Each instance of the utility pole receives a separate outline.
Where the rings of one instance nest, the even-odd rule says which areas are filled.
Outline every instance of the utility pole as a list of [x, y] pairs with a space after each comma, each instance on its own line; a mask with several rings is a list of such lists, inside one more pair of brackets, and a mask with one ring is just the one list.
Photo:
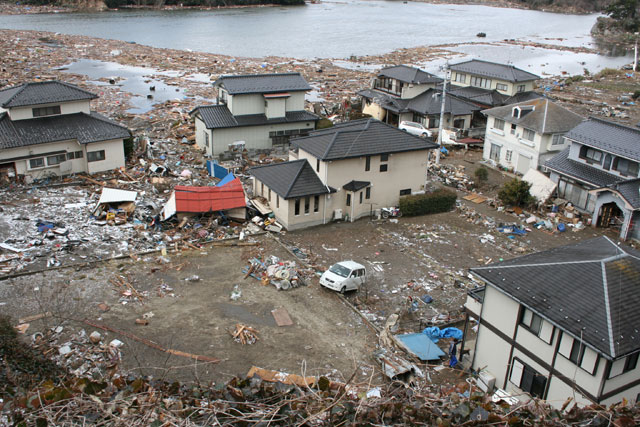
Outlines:
[[436, 164], [440, 164], [440, 159], [442, 142], [442, 138], [444, 118], [445, 108], [446, 90], [449, 73], [448, 61], [445, 65], [445, 73], [443, 87], [441, 97], [441, 107], [438, 134], [437, 142], [439, 146], [436, 152], [436, 161], [435, 159]]

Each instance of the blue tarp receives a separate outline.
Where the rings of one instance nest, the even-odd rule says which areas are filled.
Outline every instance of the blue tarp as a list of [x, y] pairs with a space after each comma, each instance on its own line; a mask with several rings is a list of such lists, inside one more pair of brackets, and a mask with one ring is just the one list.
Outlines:
[[221, 179], [225, 177], [229, 174], [229, 171], [212, 160], [207, 160], [206, 164], [209, 175], [216, 178]]
[[408, 351], [416, 355], [420, 360], [425, 361], [437, 360], [446, 355], [439, 347], [424, 334], [420, 333], [413, 333], [411, 334], [396, 335], [397, 339], [404, 344]]
[[422, 334], [429, 338], [436, 344], [440, 338], [449, 338], [462, 339], [463, 334], [461, 330], [457, 328], [452, 327], [448, 327], [441, 330], [437, 327], [426, 327], [422, 332]]
[[228, 173], [223, 179], [216, 184], [216, 187], [220, 187], [234, 180], [235, 178], [235, 177], [232, 173]]

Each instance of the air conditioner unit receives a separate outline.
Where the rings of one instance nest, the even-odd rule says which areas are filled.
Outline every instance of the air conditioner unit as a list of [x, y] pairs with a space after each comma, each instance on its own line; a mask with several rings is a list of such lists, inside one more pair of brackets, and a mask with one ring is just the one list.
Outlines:
[[495, 387], [496, 378], [486, 370], [482, 370], [479, 374], [477, 384], [480, 389], [487, 393], [491, 393]]

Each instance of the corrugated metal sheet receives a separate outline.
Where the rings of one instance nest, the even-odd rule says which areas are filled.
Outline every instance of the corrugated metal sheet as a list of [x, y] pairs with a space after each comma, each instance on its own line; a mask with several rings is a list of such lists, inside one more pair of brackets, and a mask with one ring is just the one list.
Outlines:
[[175, 186], [175, 198], [176, 212], [183, 212], [200, 213], [220, 211], [237, 208], [246, 207], [245, 194], [240, 180], [237, 178], [227, 184], [219, 187], [201, 187]]

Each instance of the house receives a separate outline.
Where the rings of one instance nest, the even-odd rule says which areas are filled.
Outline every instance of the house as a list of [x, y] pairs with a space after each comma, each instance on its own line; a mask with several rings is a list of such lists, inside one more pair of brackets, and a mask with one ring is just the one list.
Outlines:
[[640, 204], [637, 200], [640, 188], [640, 148], [640, 129], [611, 122], [596, 118], [590, 118], [576, 126], [565, 135], [568, 146], [545, 163], [545, 167], [550, 173], [551, 180], [557, 183], [557, 196], [572, 203], [578, 210], [593, 215], [592, 225], [604, 227], [614, 226], [620, 229], [621, 239], [640, 238], [640, 227], [635, 226], [640, 218], [638, 211]]
[[417, 68], [404, 65], [398, 65], [381, 69], [373, 80], [371, 88], [363, 90], [357, 93], [363, 98], [363, 113], [370, 115], [374, 118], [396, 126], [403, 120], [412, 120], [410, 119], [400, 119], [398, 110], [405, 105], [397, 100], [410, 100], [441, 83], [443, 79]]
[[534, 100], [505, 106], [497, 107], [483, 111], [487, 118], [483, 158], [495, 164], [524, 175], [530, 169], [536, 169], [566, 146], [564, 135], [582, 121], [582, 117], [556, 104], [545, 98], [539, 98]]
[[495, 90], [500, 94], [511, 97], [517, 94], [525, 93], [533, 91], [535, 81], [539, 79], [540, 77], [511, 65], [496, 63], [477, 59], [473, 59], [459, 63], [450, 65], [449, 68], [451, 72], [451, 85], [459, 87], [470, 87], [483, 89], [487, 91]]
[[213, 187], [207, 186], [203, 187], [181, 186], [176, 186], [173, 192], [162, 210], [161, 214], [162, 220], [167, 220], [175, 214], [179, 216], [217, 212], [223, 212], [229, 217], [243, 221], [246, 219], [246, 200], [244, 190], [242, 184], [238, 178], [234, 178], [223, 184]]
[[125, 161], [123, 140], [131, 136], [129, 130], [90, 109], [90, 102], [98, 96], [71, 84], [56, 81], [32, 82], [0, 90], [0, 175], [19, 176], [27, 176], [31, 179], [54, 175], [65, 175], [75, 173], [93, 173], [110, 170], [124, 166]]
[[291, 136], [307, 134], [314, 129], [319, 117], [305, 110], [305, 95], [311, 88], [299, 72], [292, 73], [226, 76], [220, 77], [214, 84], [218, 91], [217, 104], [197, 107], [190, 113], [195, 122], [196, 144], [210, 156], [216, 156], [229, 150], [230, 146], [240, 141], [246, 149], [269, 149], [278, 144], [283, 145], [287, 144]]
[[271, 208], [278, 221], [289, 230], [327, 223], [333, 219], [343, 219], [351, 221], [369, 215], [383, 207], [398, 205], [400, 196], [424, 190], [426, 179], [426, 170], [429, 151], [438, 147], [432, 141], [408, 134], [392, 126], [374, 119], [362, 119], [336, 125], [331, 128], [313, 131], [307, 136], [291, 140], [290, 161], [251, 168], [249, 172], [253, 178], [253, 194], [264, 198]]
[[616, 243], [604, 236], [578, 243], [471, 269], [470, 273], [487, 285], [470, 291], [465, 306], [467, 316], [479, 322], [471, 368], [480, 370], [484, 388], [499, 387], [521, 400], [528, 400], [527, 395], [538, 397], [559, 408], [570, 397], [580, 404], [598, 403], [605, 406], [625, 399], [636, 403], [640, 392], [640, 368], [637, 363], [640, 352], [640, 336], [637, 331], [640, 320], [640, 252]]

